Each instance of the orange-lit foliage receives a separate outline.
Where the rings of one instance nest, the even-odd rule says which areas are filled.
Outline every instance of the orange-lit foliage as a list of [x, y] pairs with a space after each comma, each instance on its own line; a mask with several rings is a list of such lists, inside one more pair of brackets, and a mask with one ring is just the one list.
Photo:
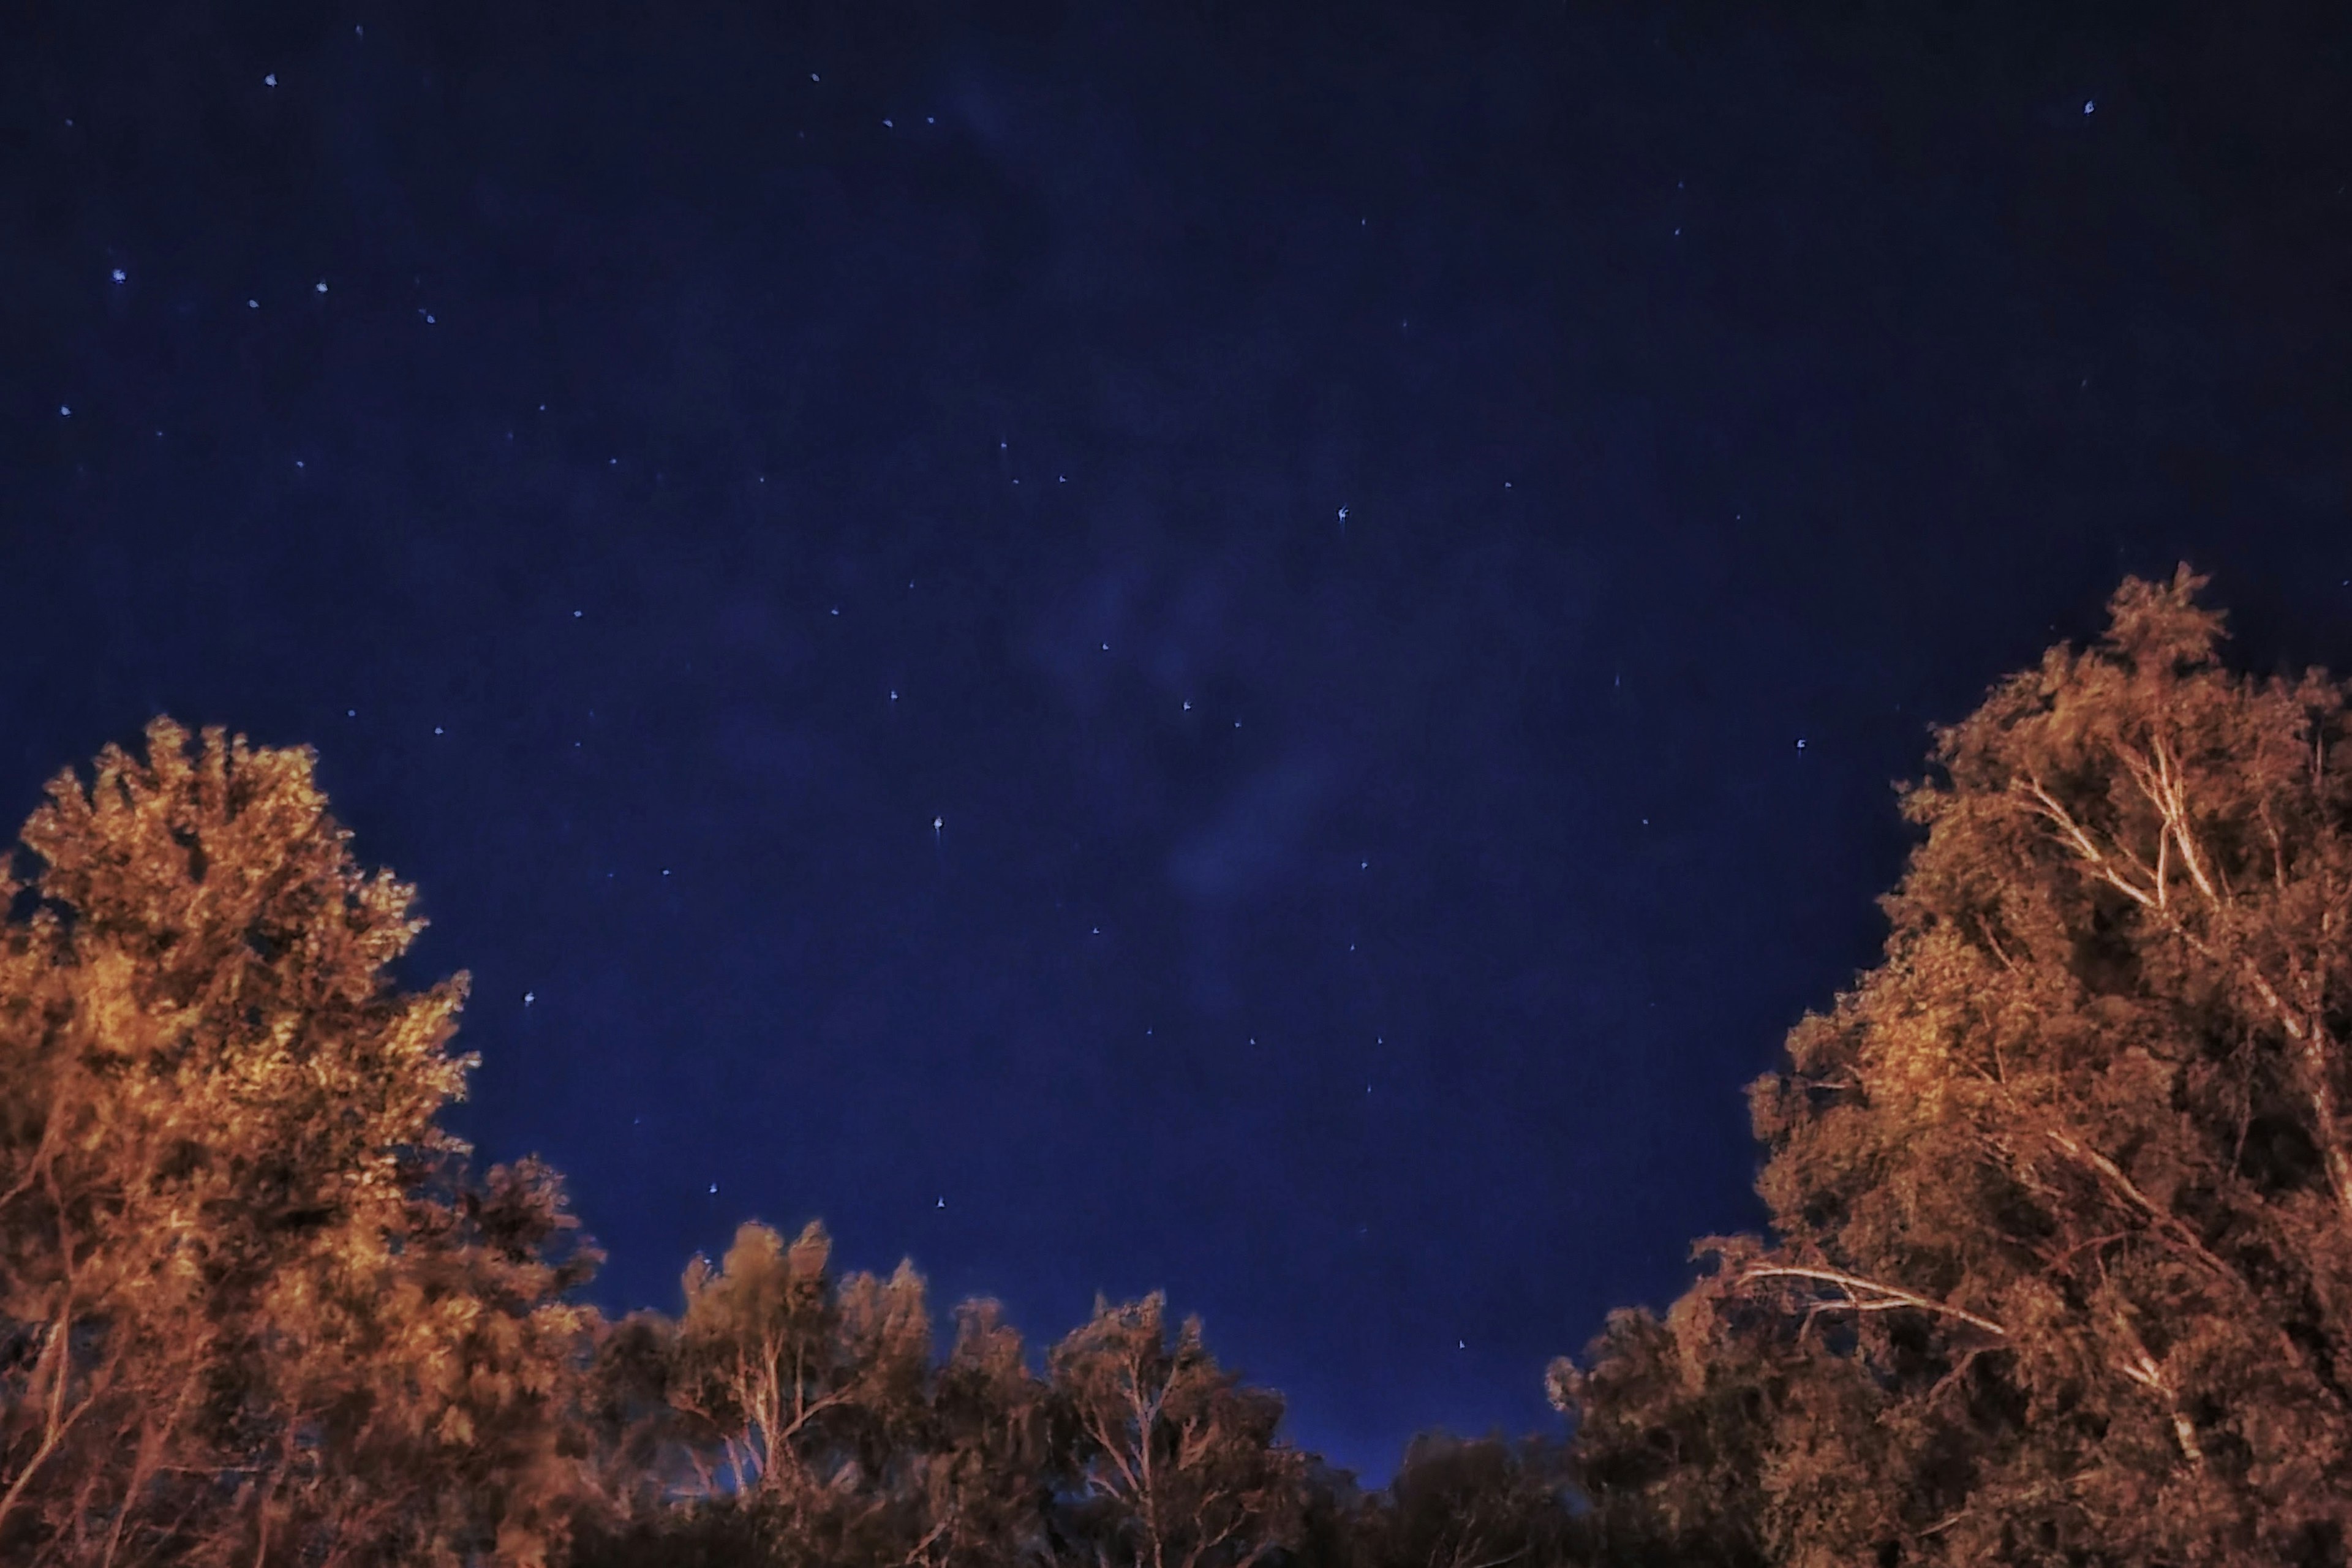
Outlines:
[[1790, 1036], [1790, 1066], [1752, 1089], [1776, 1241], [1716, 1243], [1722, 1263], [1664, 1326], [1630, 1316], [1596, 1344], [1589, 1373], [1558, 1367], [1555, 1394], [1582, 1414], [1588, 1479], [1638, 1534], [1679, 1510], [1716, 1544], [1786, 1563], [2340, 1563], [2352, 1517], [2352, 737], [2344, 686], [2320, 673], [2252, 679], [2220, 663], [2221, 617], [2194, 602], [2202, 581], [2184, 570], [2168, 585], [2126, 582], [2098, 647], [2055, 649], [1937, 737], [1936, 775], [1905, 792], [1905, 814], [1927, 830], [1886, 910], [1894, 926], [1880, 965]]
[[1198, 1319], [1186, 1320], [1171, 1346], [1165, 1332], [1163, 1299], [1156, 1294], [1120, 1307], [1098, 1300], [1094, 1318], [1054, 1348], [1048, 1362], [1057, 1410], [1075, 1428], [1070, 1462], [1076, 1502], [1066, 1526], [1104, 1568], [1247, 1568], [1292, 1541], [1297, 1530], [1304, 1458], [1273, 1441], [1283, 1406], [1277, 1396], [1244, 1386], [1207, 1352]]
[[0, 1561], [30, 1563], [455, 1563], [486, 1550], [527, 1564], [560, 1542], [565, 1501], [585, 1477], [557, 1439], [567, 1356], [592, 1318], [556, 1300], [593, 1260], [543, 1256], [570, 1224], [550, 1175], [531, 1164], [467, 1184], [459, 1145], [434, 1124], [473, 1062], [445, 1052], [466, 981], [404, 994], [383, 973], [420, 930], [406, 886], [358, 871], [314, 782], [309, 752], [257, 750], [208, 730], [192, 755], [184, 731], [158, 719], [142, 762], [109, 746], [89, 786], [61, 773], [22, 835], [40, 860], [30, 916], [6, 924], [0, 965]]
[[599, 1259], [566, 1212], [559, 1177], [533, 1159], [474, 1176], [465, 1146], [437, 1125], [475, 1061], [448, 1050], [467, 977], [409, 994], [386, 973], [421, 929], [409, 887], [357, 869], [301, 750], [272, 751], [156, 720], [142, 759], [109, 746], [88, 784], [61, 773], [22, 835], [40, 864], [29, 885], [0, 881], [0, 1563], [92, 1568], [168, 1563], [244, 1568], [738, 1563], [974, 1568], [1016, 1562], [1227, 1568], [1265, 1560], [1292, 1531], [1304, 1461], [1275, 1438], [1281, 1401], [1216, 1369], [1192, 1324], [1169, 1350], [1157, 1300], [1102, 1310], [1036, 1373], [992, 1301], [960, 1307], [953, 1352], [935, 1365], [921, 1278], [833, 1275], [828, 1237], [814, 1224], [793, 1243], [748, 1224], [717, 1271], [695, 1259], [679, 1320], [645, 1311], [614, 1325], [573, 1299]]

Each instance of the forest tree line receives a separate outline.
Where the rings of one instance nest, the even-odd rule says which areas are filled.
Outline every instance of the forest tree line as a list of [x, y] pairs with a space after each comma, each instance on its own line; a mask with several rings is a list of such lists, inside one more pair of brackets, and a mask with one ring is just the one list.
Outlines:
[[1918, 830], [1879, 963], [1790, 1034], [1786, 1062], [1749, 1089], [1769, 1231], [1700, 1242], [1701, 1275], [1664, 1315], [1628, 1309], [1546, 1378], [1565, 1438], [1419, 1438], [1390, 1484], [1370, 1492], [1280, 1436], [1281, 1398], [1227, 1370], [1159, 1297], [1112, 1304], [1037, 1355], [988, 1300], [958, 1305], [944, 1354], [920, 1276], [839, 1271], [825, 1232], [743, 1226], [720, 1262], [691, 1261], [679, 1311], [608, 1320], [579, 1299], [599, 1262], [551, 1170], [532, 1159], [479, 1173], [439, 1120], [476, 1061], [451, 1049], [467, 977], [407, 992], [387, 972], [422, 928], [409, 886], [358, 868], [301, 749], [272, 750], [155, 720], [142, 758], [108, 746], [88, 780], [62, 772], [21, 832], [27, 858], [0, 886], [0, 1563], [581, 1568], [1258, 1568], [1913, 1564], [2345, 1564], [2352, 1488], [2352, 726], [2346, 687], [2320, 670], [2253, 677], [2221, 660], [2222, 623], [2185, 566], [2168, 584], [2126, 580], [2095, 645], [2054, 647], [1936, 739], [1901, 807]]

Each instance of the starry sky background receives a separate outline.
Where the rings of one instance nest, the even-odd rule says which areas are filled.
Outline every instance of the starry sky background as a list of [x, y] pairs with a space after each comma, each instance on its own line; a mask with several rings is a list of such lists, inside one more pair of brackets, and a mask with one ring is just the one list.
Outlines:
[[456, 1122], [487, 1162], [543, 1152], [612, 1256], [594, 1299], [676, 1310], [679, 1269], [747, 1218], [827, 1221], [849, 1266], [919, 1263], [940, 1307], [986, 1291], [1045, 1342], [1111, 1297], [1165, 1288], [1225, 1361], [1290, 1395], [1294, 1437], [1378, 1479], [1417, 1428], [1551, 1430], [1539, 1370], [1622, 1304], [1676, 1295], [1691, 1237], [1758, 1223], [1741, 1087], [1874, 951], [1906, 841], [1887, 788], [1997, 676], [2089, 632], [2122, 573], [2210, 569], [2249, 662], [2350, 666], [2352, 23], [2329, 5], [1827, 6], [1122, 4], [90, 5], [31, 0], [0, 15], [0, 575], [10, 610], [0, 803], [19, 822], [47, 776], [163, 712], [311, 745], [361, 860], [419, 883], [432, 926], [403, 973], [475, 977], [460, 1044], [485, 1059]]

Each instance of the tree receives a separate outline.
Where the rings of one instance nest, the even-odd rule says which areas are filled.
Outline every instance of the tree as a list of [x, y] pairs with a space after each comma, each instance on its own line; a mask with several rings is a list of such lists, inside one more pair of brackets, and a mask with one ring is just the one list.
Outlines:
[[[1931, 776], [1904, 790], [1904, 813], [1927, 832], [1885, 909], [1893, 927], [1880, 964], [1789, 1037], [1790, 1065], [1751, 1089], [1775, 1243], [1730, 1245], [1705, 1291], [1777, 1309], [1779, 1323], [1721, 1352], [1749, 1367], [1775, 1337], [1857, 1372], [1865, 1389], [1769, 1407], [1769, 1447], [1752, 1474], [1763, 1531], [1786, 1563], [2340, 1563], [2352, 1517], [2352, 1163], [2344, 1113], [2352, 1072], [2352, 735], [2344, 687], [2321, 671], [2254, 679], [2221, 664], [2221, 616], [2195, 602], [2205, 580], [2182, 568], [2168, 584], [2126, 581], [2096, 647], [2055, 648], [1937, 737]], [[1863, 1396], [1876, 1404], [1860, 1451], [1849, 1419]]]
[[319, 1457], [284, 1502], [289, 1534], [310, 1542], [341, 1542], [356, 1561], [544, 1563], [600, 1500], [580, 1411], [581, 1361], [601, 1325], [594, 1310], [566, 1300], [591, 1274], [601, 1255], [576, 1238], [556, 1174], [530, 1158], [473, 1181], [455, 1160], [445, 1162], [438, 1184], [415, 1192], [385, 1253], [358, 1256], [317, 1300], [299, 1300], [300, 1281], [281, 1281], [278, 1320], [308, 1326], [308, 1342], [282, 1344], [275, 1374], [289, 1442], [314, 1442]]
[[1469, 1441], [1442, 1433], [1425, 1433], [1413, 1439], [1395, 1477], [1359, 1513], [1355, 1563], [1361, 1568], [1560, 1568], [1579, 1552], [1578, 1530], [1564, 1496], [1568, 1477], [1561, 1452], [1538, 1439], [1512, 1444], [1496, 1436]]
[[678, 1328], [669, 1400], [715, 1436], [724, 1455], [730, 1491], [773, 1522], [777, 1533], [814, 1557], [843, 1563], [875, 1557], [895, 1562], [908, 1548], [921, 1503], [916, 1468], [930, 1354], [930, 1330], [921, 1278], [905, 1262], [887, 1283], [862, 1271], [835, 1282], [830, 1272], [830, 1240], [820, 1223], [812, 1222], [788, 1247], [769, 1226], [743, 1225], [716, 1273], [697, 1257], [684, 1277], [686, 1311]]
[[1576, 1417], [1570, 1468], [1584, 1506], [1578, 1531], [1590, 1562], [1619, 1568], [1766, 1568], [1776, 1515], [1826, 1489], [1825, 1502], [1871, 1492], [1853, 1482], [1875, 1463], [1874, 1423], [1885, 1404], [1878, 1389], [1855, 1365], [1835, 1326], [1790, 1315], [1742, 1289], [1740, 1262], [1757, 1251], [1752, 1242], [1710, 1241], [1700, 1247], [1719, 1264], [1660, 1318], [1643, 1309], [1616, 1310], [1585, 1353], [1589, 1373], [1562, 1357], [1548, 1371], [1548, 1392], [1555, 1407]]
[[789, 1247], [768, 1226], [745, 1225], [716, 1273], [699, 1259], [687, 1272], [684, 1321], [640, 1312], [610, 1331], [600, 1345], [588, 1403], [621, 1505], [590, 1533], [574, 1568], [618, 1568], [628, 1563], [888, 1563], [899, 1568], [977, 1568], [1050, 1559], [1045, 1520], [1057, 1463], [1045, 1386], [1026, 1366], [1021, 1340], [992, 1300], [968, 1301], [958, 1309], [955, 1343], [944, 1363], [933, 1368], [920, 1279], [906, 1265], [887, 1283], [864, 1273], [834, 1279], [827, 1236], [814, 1223]]
[[1163, 1298], [1158, 1294], [1117, 1307], [1098, 1299], [1094, 1318], [1052, 1349], [1048, 1373], [1056, 1405], [1071, 1429], [1070, 1461], [1075, 1503], [1066, 1519], [1071, 1547], [1097, 1568], [1247, 1568], [1290, 1542], [1296, 1531], [1302, 1500], [1303, 1457], [1275, 1440], [1283, 1405], [1277, 1394], [1244, 1386], [1209, 1355], [1197, 1317], [1186, 1320], [1172, 1347], [1167, 1342]]
[[1046, 1522], [1058, 1461], [1045, 1385], [1029, 1370], [1021, 1334], [1003, 1321], [999, 1302], [978, 1299], [958, 1307], [956, 1342], [933, 1386], [929, 1451], [925, 1455], [926, 1530], [922, 1562], [929, 1568], [994, 1568], [1016, 1563], [1045, 1563], [1052, 1554]]
[[0, 1556], [12, 1563], [457, 1563], [489, 1551], [528, 1564], [560, 1541], [572, 1476], [557, 1438], [569, 1342], [589, 1318], [555, 1300], [593, 1268], [593, 1249], [541, 1256], [569, 1225], [551, 1173], [527, 1164], [476, 1187], [462, 1175], [466, 1148], [434, 1122], [475, 1061], [446, 1053], [467, 977], [405, 994], [383, 972], [422, 929], [408, 886], [359, 871], [313, 778], [310, 752], [255, 749], [208, 729], [192, 757], [185, 731], [159, 717], [143, 763], [109, 745], [88, 788], [64, 772], [22, 832], [41, 867], [28, 887], [0, 871], [12, 915], [0, 933]]

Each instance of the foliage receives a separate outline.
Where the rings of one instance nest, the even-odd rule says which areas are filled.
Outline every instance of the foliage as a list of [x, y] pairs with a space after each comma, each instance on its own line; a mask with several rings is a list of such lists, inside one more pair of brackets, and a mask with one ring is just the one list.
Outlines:
[[2116, 1564], [2341, 1562], [2352, 1500], [2352, 1167], [2343, 1114], [2352, 1022], [2352, 756], [2344, 688], [2318, 671], [2257, 680], [2222, 668], [2221, 616], [2195, 603], [2202, 580], [2183, 570], [2168, 585], [2126, 582], [2097, 647], [2055, 649], [1937, 738], [1935, 775], [1904, 792], [1905, 814], [1927, 831], [1886, 910], [1893, 927], [1880, 964], [1789, 1037], [1790, 1065], [1751, 1090], [1775, 1239], [1718, 1244], [1719, 1266], [1665, 1330], [1628, 1320], [1595, 1346], [1590, 1375], [1562, 1368], [1556, 1385], [1582, 1415], [1587, 1466], [1607, 1491], [1633, 1448], [1663, 1438], [1664, 1473], [1638, 1479], [1700, 1532], [1787, 1563]]
[[1076, 1497], [1065, 1528], [1099, 1568], [1249, 1568], [1291, 1540], [1298, 1523], [1302, 1458], [1274, 1442], [1283, 1406], [1277, 1394], [1247, 1387], [1218, 1366], [1204, 1346], [1199, 1319], [1187, 1319], [1171, 1345], [1167, 1339], [1163, 1297], [1117, 1306], [1098, 1299], [1093, 1319], [1055, 1346], [1048, 1358], [1055, 1406], [1076, 1430], [1069, 1466]]
[[461, 1145], [434, 1124], [474, 1063], [444, 1053], [465, 989], [463, 974], [419, 994], [397, 991], [383, 973], [422, 928], [406, 886], [359, 873], [312, 778], [310, 752], [250, 749], [208, 730], [193, 757], [184, 731], [158, 719], [143, 763], [107, 747], [89, 787], [63, 773], [22, 833], [42, 865], [29, 887], [0, 879], [8, 899], [34, 906], [0, 938], [0, 1550], [18, 1563], [454, 1563], [482, 1548], [529, 1563], [560, 1542], [572, 1466], [553, 1426], [566, 1342], [590, 1323], [555, 1299], [593, 1267], [593, 1252], [541, 1256], [570, 1223], [548, 1173], [531, 1163], [467, 1184]]
[[1564, 1496], [1570, 1479], [1564, 1454], [1557, 1446], [1535, 1440], [1515, 1445], [1494, 1436], [1472, 1441], [1433, 1432], [1412, 1441], [1390, 1485], [1365, 1502], [1354, 1530], [1357, 1559], [1363, 1568], [1498, 1568], [1565, 1563], [1579, 1550], [1582, 1534]]
[[386, 973], [420, 929], [410, 888], [359, 871], [311, 777], [311, 757], [154, 722], [143, 761], [108, 747], [89, 784], [63, 773], [22, 834], [38, 866], [0, 923], [0, 1562], [88, 1568], [151, 1563], [566, 1568], [1824, 1568], [1829, 1564], [2342, 1565], [2352, 1512], [2352, 729], [2345, 688], [2321, 673], [2253, 679], [2221, 666], [2221, 623], [2185, 569], [2168, 584], [2126, 582], [2095, 647], [2055, 648], [1937, 737], [1931, 776], [1902, 793], [1922, 837], [1895, 893], [1882, 961], [1789, 1036], [1787, 1066], [1751, 1087], [1770, 1235], [1702, 1240], [1706, 1271], [1664, 1316], [1629, 1310], [1547, 1380], [1571, 1441], [1419, 1439], [1389, 1487], [1369, 1494], [1281, 1439], [1282, 1399], [1218, 1365], [1195, 1319], [1171, 1329], [1162, 1297], [1107, 1302], [1034, 1364], [994, 1302], [963, 1302], [942, 1357], [919, 1274], [838, 1273], [825, 1231], [744, 1225], [719, 1265], [692, 1260], [679, 1312], [606, 1321], [575, 1299], [599, 1259], [535, 1159], [476, 1175], [438, 1119], [474, 1062], [449, 1050], [466, 977], [405, 993]]
[[61, 773], [22, 833], [39, 867], [26, 884], [0, 876], [0, 1561], [74, 1568], [133, 1565], [796, 1563], [947, 1568], [1026, 1563], [1241, 1568], [1296, 1537], [1306, 1458], [1276, 1439], [1281, 1400], [1217, 1368], [1192, 1321], [1168, 1345], [1158, 1299], [1100, 1309], [1036, 1371], [992, 1301], [959, 1306], [953, 1349], [935, 1364], [923, 1282], [913, 1270], [836, 1277], [821, 1226], [791, 1241], [747, 1224], [716, 1270], [698, 1258], [684, 1278], [684, 1312], [606, 1321], [574, 1299], [600, 1259], [566, 1209], [559, 1176], [534, 1159], [472, 1175], [467, 1148], [436, 1123], [475, 1062], [448, 1051], [467, 977], [408, 994], [386, 972], [423, 928], [409, 887], [357, 869], [303, 750], [274, 751], [155, 721], [143, 760], [107, 747], [89, 784]]

